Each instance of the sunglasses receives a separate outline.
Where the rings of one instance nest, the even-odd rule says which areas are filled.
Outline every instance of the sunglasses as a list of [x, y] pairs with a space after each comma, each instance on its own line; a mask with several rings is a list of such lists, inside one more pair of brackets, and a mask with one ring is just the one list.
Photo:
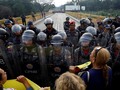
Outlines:
[[98, 53], [102, 48], [103, 47], [96, 47], [95, 52], [95, 58], [96, 58]]

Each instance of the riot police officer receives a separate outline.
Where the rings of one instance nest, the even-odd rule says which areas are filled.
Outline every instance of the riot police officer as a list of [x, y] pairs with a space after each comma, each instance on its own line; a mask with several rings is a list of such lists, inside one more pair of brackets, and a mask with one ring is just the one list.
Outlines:
[[[13, 62], [11, 61], [12, 59], [8, 57], [8, 52], [5, 44], [7, 39], [9, 38], [9, 34], [8, 33], [5, 29], [1, 28], [0, 29], [0, 68], [4, 69], [7, 73], [8, 75], [8, 79], [10, 79], [15, 78], [13, 70], [14, 70], [11, 65], [13, 65]], [[15, 68], [15, 67], [14, 66], [14, 68]]]
[[90, 22], [91, 21], [87, 18], [83, 18], [81, 19], [80, 20], [80, 26], [77, 27], [77, 28], [80, 33], [80, 35], [81, 37], [84, 32], [85, 34], [85, 29], [89, 26]]
[[[12, 31], [13, 36], [12, 43], [7, 46], [8, 48], [7, 49], [9, 57], [13, 60], [14, 66], [12, 65], [14, 69], [16, 69], [15, 72], [16, 70], [15, 74], [16, 78], [19, 74], [20, 75], [21, 72], [20, 67], [19, 61], [16, 60], [19, 60], [21, 54], [20, 53], [20, 48], [22, 47], [22, 43], [21, 39], [22, 33], [23, 32], [21, 26], [18, 24], [14, 24], [11, 29]], [[16, 68], [14, 68], [15, 66]]]
[[66, 31], [67, 37], [67, 41], [71, 43], [72, 43], [72, 44], [74, 48], [74, 50], [77, 46], [80, 35], [78, 31], [75, 27], [75, 23], [76, 22], [72, 21], [71, 20], [69, 29], [70, 30]]
[[6, 19], [4, 23], [5, 27], [5, 30], [8, 32], [9, 36], [8, 41], [7, 39], [7, 44], [9, 44], [9, 42], [12, 42], [13, 36], [11, 29], [12, 27], [13, 22], [11, 20], [7, 19], [7, 21]]
[[30, 30], [29, 29], [34, 31], [36, 35], [41, 31], [41, 30], [36, 27], [35, 26], [32, 21], [28, 21], [27, 26], [28, 24], [28, 28], [26, 29]]
[[104, 25], [109, 25], [110, 27], [110, 34], [114, 34], [113, 33], [115, 29], [115, 25], [114, 27], [113, 20], [110, 18], [105, 18], [103, 21]]
[[46, 18], [44, 22], [44, 23], [46, 27], [46, 29], [42, 31], [45, 33], [46, 33], [47, 37], [47, 44], [49, 47], [51, 39], [53, 35], [57, 34], [59, 32], [57, 30], [53, 28], [53, 20], [50, 18]]
[[67, 30], [69, 30], [69, 25], [70, 21], [69, 23], [70, 18], [68, 17], [66, 17], [66, 20], [63, 24], [65, 32]]
[[111, 27], [109, 26], [111, 25], [104, 25], [104, 33], [103, 31], [100, 35], [99, 33], [98, 39], [99, 45], [103, 47], [106, 47], [110, 45], [111, 37], [112, 36], [110, 32]]
[[16, 24], [12, 26], [12, 32], [14, 37], [12, 42], [14, 43], [12, 44], [20, 44], [21, 42], [21, 36], [23, 31], [22, 30], [21, 26], [18, 24]]
[[50, 86], [53, 87], [54, 85], [55, 80], [63, 73], [67, 71], [68, 71], [69, 64], [70, 66], [72, 63], [71, 59], [71, 55], [69, 51], [66, 49], [62, 48], [62, 46], [63, 40], [61, 36], [57, 34], [58, 35], [54, 35], [52, 38], [51, 44], [53, 45], [53, 50], [50, 51], [48, 63], [48, 68], [50, 79], [51, 83], [50, 81]]
[[93, 38], [93, 35], [90, 33], [87, 32], [85, 33], [80, 37], [79, 42], [79, 46], [76, 50], [75, 48], [74, 55], [74, 65], [77, 65], [82, 64], [88, 61], [89, 61], [89, 57], [91, 52], [93, 49], [93, 48], [90, 44]]
[[113, 78], [112, 82], [113, 88], [111, 89], [116, 89], [114, 90], [119, 89], [120, 89], [119, 85], [120, 79], [120, 68], [119, 70], [120, 66], [120, 32], [118, 32], [114, 34], [114, 44], [110, 45], [112, 46], [107, 47], [107, 48], [109, 51], [111, 55], [111, 58], [109, 62], [108, 61], [108, 65], [112, 68], [112, 74]]
[[23, 46], [22, 46], [21, 50], [20, 54], [21, 52], [21, 57], [19, 61], [20, 61], [22, 73], [24, 75], [39, 85], [41, 84], [39, 83], [43, 82], [39, 79], [41, 79], [41, 60], [40, 56], [41, 58], [39, 46], [36, 44], [36, 35], [34, 31], [32, 30], [25, 30], [23, 34], [22, 35], [22, 42]]

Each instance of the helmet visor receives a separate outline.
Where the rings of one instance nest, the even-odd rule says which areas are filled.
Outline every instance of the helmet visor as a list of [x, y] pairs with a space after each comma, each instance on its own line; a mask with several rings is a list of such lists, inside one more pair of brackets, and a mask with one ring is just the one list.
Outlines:
[[30, 37], [22, 37], [22, 42], [32, 41], [32, 38]]
[[85, 46], [83, 47], [89, 46], [90, 41], [82, 41], [81, 44], [81, 46]]

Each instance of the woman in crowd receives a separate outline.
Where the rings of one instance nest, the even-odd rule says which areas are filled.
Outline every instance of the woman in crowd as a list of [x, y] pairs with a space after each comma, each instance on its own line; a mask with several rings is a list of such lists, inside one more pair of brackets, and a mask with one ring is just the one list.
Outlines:
[[[16, 90], [12, 88], [7, 88], [7, 89], [3, 87], [3, 85], [7, 80], [7, 76], [6, 72], [2, 69], [0, 67], [0, 90]], [[26, 88], [26, 90], [33, 90], [33, 89], [27, 80], [25, 76], [21, 75], [17, 77], [17, 81], [21, 82], [22, 83], [23, 83]]]
[[87, 71], [81, 75], [81, 78], [84, 80], [87, 87], [86, 90], [110, 90], [111, 88], [112, 75], [112, 71], [110, 67], [109, 66], [108, 67], [106, 63], [108, 62], [110, 58], [110, 54], [108, 50], [104, 48], [100, 47], [95, 47], [91, 53], [90, 58], [90, 60], [92, 64], [92, 68]]
[[83, 80], [78, 76], [74, 74], [69, 72], [66, 72], [62, 74], [61, 75], [56, 81], [55, 86], [56, 89], [54, 90], [85, 90], [85, 85]]

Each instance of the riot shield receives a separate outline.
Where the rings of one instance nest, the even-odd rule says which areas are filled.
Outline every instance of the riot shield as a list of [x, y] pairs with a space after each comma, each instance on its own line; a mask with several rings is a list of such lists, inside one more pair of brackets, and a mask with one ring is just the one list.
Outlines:
[[8, 58], [5, 46], [3, 41], [1, 39], [0, 42], [0, 68], [4, 69], [8, 74], [8, 78], [11, 78], [9, 79], [14, 78], [14, 74], [12, 69], [11, 66], [12, 62], [9, 60], [12, 60]]
[[12, 45], [12, 52], [11, 52], [13, 60], [14, 65], [13, 68], [15, 68], [16, 73], [15, 71], [16, 76], [23, 74], [22, 73], [21, 67], [20, 64], [21, 64], [20, 57], [21, 59], [20, 52], [21, 54], [20, 49], [22, 46], [23, 45], [17, 44], [16, 45]]
[[44, 48], [45, 50], [46, 58], [47, 62], [49, 60], [49, 56], [50, 52], [53, 48], [51, 45], [49, 46]]
[[41, 82], [40, 80], [41, 84], [40, 84], [42, 87], [49, 86], [48, 73], [47, 67], [47, 63], [46, 52], [45, 52], [47, 48], [45, 48], [40, 46], [38, 47], [39, 57], [41, 59], [39, 59], [41, 70]]
[[[36, 44], [34, 47], [28, 48], [24, 46], [22, 47], [21, 52], [21, 66], [22, 74], [26, 76], [26, 77], [30, 79], [37, 84], [40, 85], [41, 73], [41, 63], [40, 65], [41, 59], [40, 61], [41, 58], [39, 57], [41, 57], [39, 53], [39, 48]], [[28, 50], [29, 49], [31, 50]]]
[[22, 74], [26, 76], [26, 77], [30, 79], [37, 84], [43, 87], [47, 84], [47, 69], [46, 65], [47, 67], [46, 63], [47, 62], [46, 60], [44, 47], [43, 49], [41, 46], [35, 45], [37, 46], [32, 47], [31, 51], [27, 51], [26, 47], [22, 47], [21, 52], [21, 64]]
[[70, 66], [71, 65], [75, 64], [74, 63], [73, 59], [74, 61], [74, 46], [72, 45], [71, 47], [69, 46], [64, 47], [64, 49], [68, 50], [70, 52], [71, 56]]

